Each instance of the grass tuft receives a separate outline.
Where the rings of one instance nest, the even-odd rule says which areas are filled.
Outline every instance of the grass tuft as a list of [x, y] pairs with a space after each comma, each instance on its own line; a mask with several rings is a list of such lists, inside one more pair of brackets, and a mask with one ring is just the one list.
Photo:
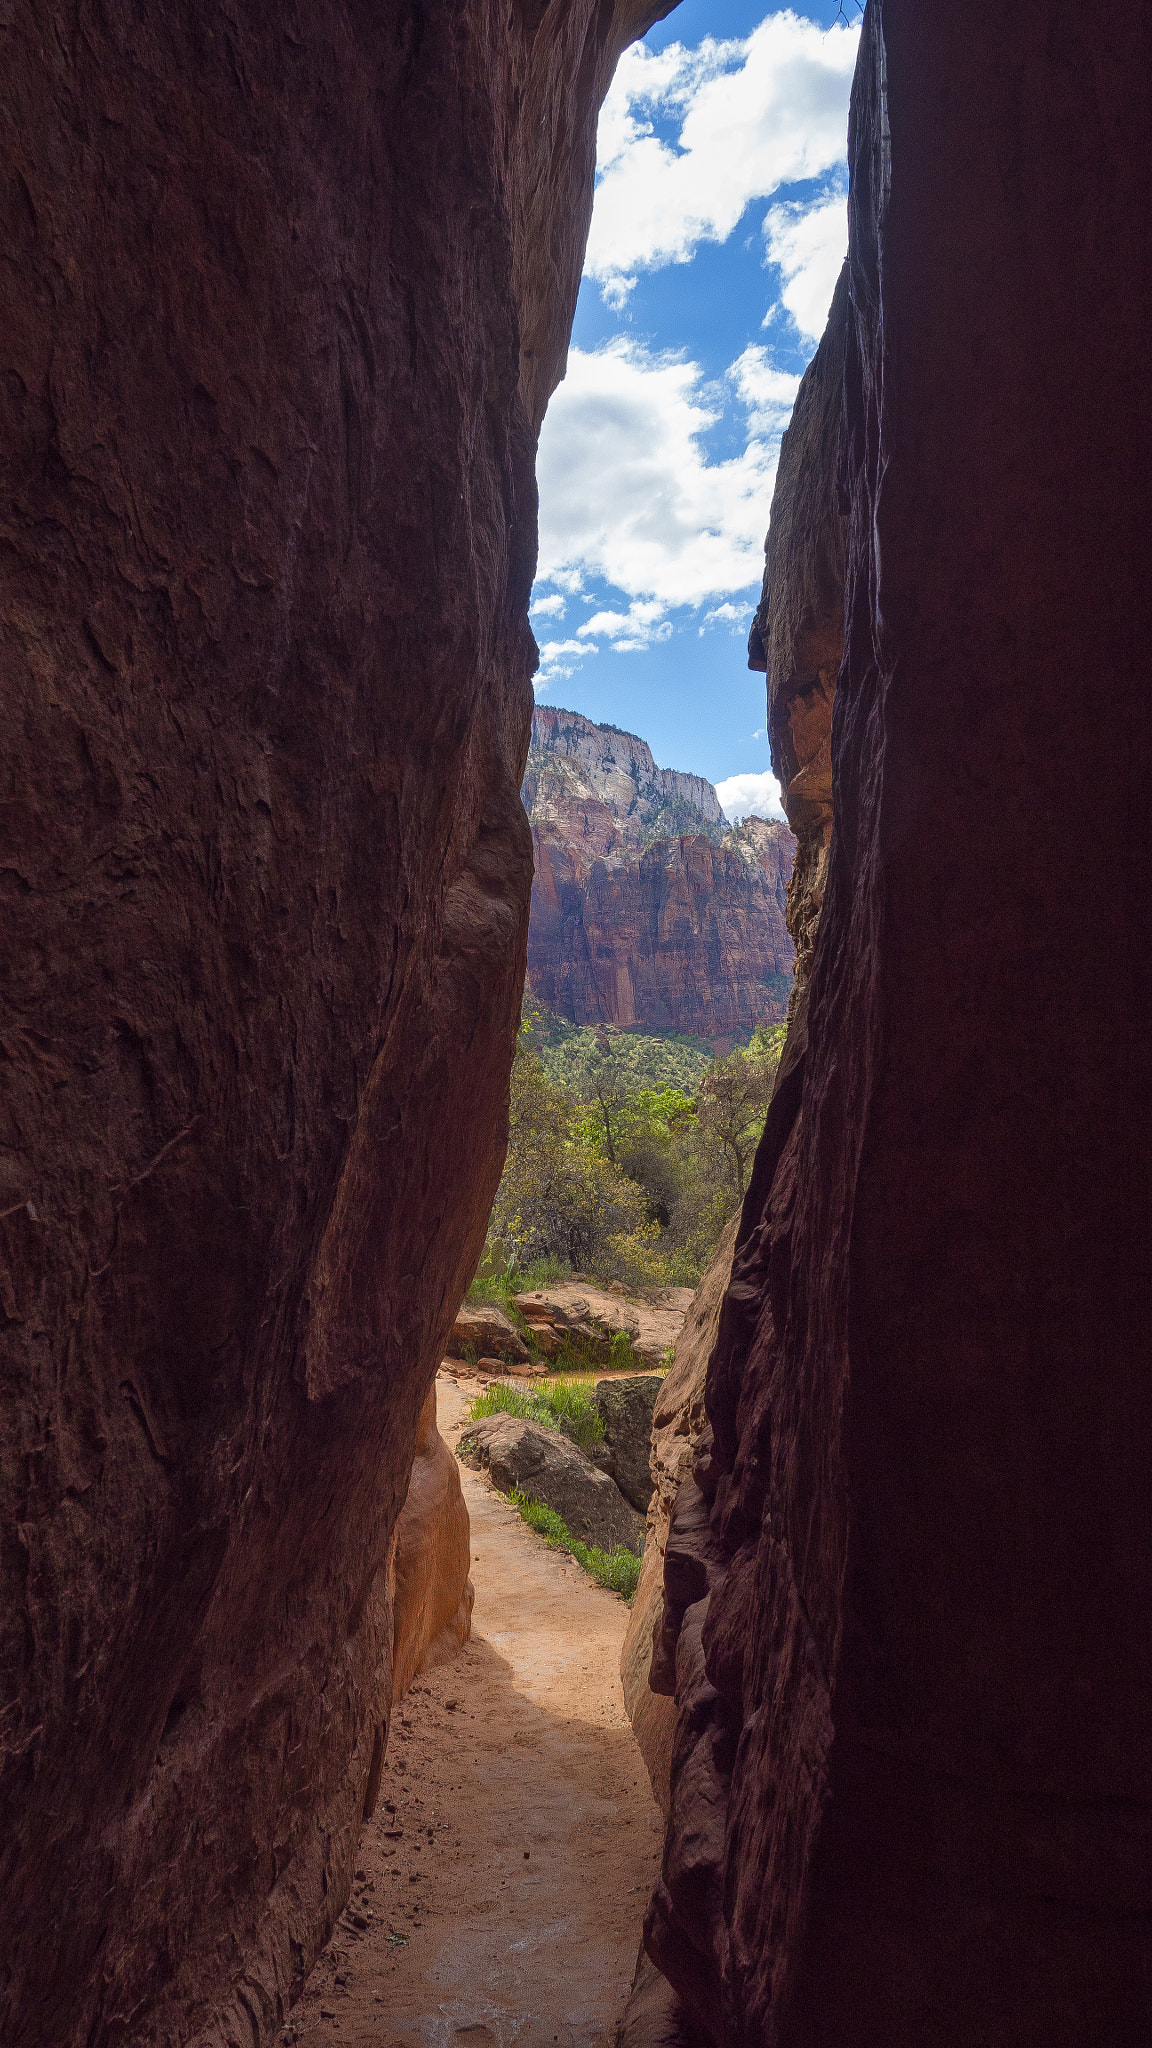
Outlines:
[[468, 1289], [468, 1300], [475, 1302], [494, 1301], [508, 1309], [518, 1293], [542, 1288], [571, 1276], [571, 1267], [567, 1261], [556, 1257], [543, 1257], [522, 1268], [514, 1267], [509, 1270], [479, 1272]]
[[558, 1514], [543, 1504], [532, 1500], [519, 1489], [514, 1489], [508, 1497], [526, 1523], [544, 1538], [550, 1548], [560, 1548], [572, 1556], [602, 1586], [621, 1595], [629, 1604], [634, 1597], [642, 1565], [641, 1558], [622, 1545], [607, 1553], [594, 1545], [587, 1545], [572, 1536]]
[[604, 1438], [603, 1424], [587, 1388], [563, 1379], [539, 1381], [530, 1391], [496, 1382], [471, 1402], [467, 1420], [474, 1422], [501, 1412], [533, 1421], [567, 1435], [584, 1450]]

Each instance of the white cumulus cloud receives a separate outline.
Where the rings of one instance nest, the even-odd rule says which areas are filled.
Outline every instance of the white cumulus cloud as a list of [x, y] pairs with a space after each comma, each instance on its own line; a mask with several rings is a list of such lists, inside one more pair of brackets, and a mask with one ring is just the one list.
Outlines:
[[530, 608], [530, 614], [534, 617], [562, 617], [566, 609], [566, 602], [564, 596], [558, 592], [533, 598]]
[[755, 437], [738, 456], [711, 462], [701, 439], [719, 415], [704, 398], [701, 367], [680, 357], [655, 355], [620, 337], [594, 352], [571, 349], [567, 376], [552, 399], [541, 434], [537, 467], [540, 495], [539, 580], [578, 590], [586, 576], [603, 579], [633, 598], [659, 600], [664, 607], [700, 604], [758, 584], [777, 456], [776, 445]]
[[784, 811], [779, 783], [770, 771], [750, 772], [731, 775], [715, 785], [718, 798], [725, 815], [732, 823], [750, 815], [756, 815], [765, 818], [784, 818]]
[[[727, 240], [753, 199], [769, 197], [781, 187], [824, 175], [844, 157], [849, 92], [858, 36], [856, 26], [836, 25], [827, 30], [786, 10], [769, 15], [746, 40], [717, 43], [708, 38], [694, 50], [676, 44], [655, 55], [640, 44], [625, 52], [602, 110], [598, 133], [599, 176], [585, 266], [611, 304], [622, 305], [640, 270], [690, 260], [700, 242]], [[654, 133], [654, 115], [680, 120], [675, 146]]]
[[655, 642], [666, 640], [672, 636], [672, 624], [664, 617], [666, 606], [660, 601], [634, 600], [626, 613], [612, 610], [600, 610], [577, 629], [578, 636], [605, 637], [616, 653], [643, 651]]
[[730, 367], [728, 375], [735, 383], [747, 412], [749, 429], [754, 434], [778, 441], [789, 423], [800, 381], [799, 376], [776, 368], [770, 362], [767, 350], [763, 346], [750, 345]]
[[574, 673], [577, 662], [600, 651], [594, 643], [572, 638], [547, 641], [539, 645], [540, 664], [534, 683], [534, 689], [538, 695], [553, 682], [569, 677]]
[[781, 300], [803, 336], [817, 342], [824, 331], [835, 285], [847, 250], [848, 235], [846, 197], [841, 190], [825, 196], [813, 207], [796, 203], [775, 205], [765, 218], [764, 229], [768, 259], [780, 267], [784, 279]]

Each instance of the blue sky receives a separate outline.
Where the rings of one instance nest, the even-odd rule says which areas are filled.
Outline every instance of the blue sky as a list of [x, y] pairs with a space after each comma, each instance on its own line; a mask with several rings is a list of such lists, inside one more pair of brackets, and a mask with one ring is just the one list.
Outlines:
[[764, 680], [746, 669], [745, 634], [758, 593], [777, 451], [801, 373], [816, 346], [846, 242], [845, 124], [860, 16], [854, 0], [772, 12], [734, 0], [684, 0], [671, 16], [624, 55], [600, 118], [596, 200], [566, 379], [554, 396], [542, 431], [538, 464], [541, 546], [532, 622], [542, 654], [537, 698], [637, 732], [650, 742], [659, 764], [707, 775], [731, 812], [779, 813], [764, 725]]

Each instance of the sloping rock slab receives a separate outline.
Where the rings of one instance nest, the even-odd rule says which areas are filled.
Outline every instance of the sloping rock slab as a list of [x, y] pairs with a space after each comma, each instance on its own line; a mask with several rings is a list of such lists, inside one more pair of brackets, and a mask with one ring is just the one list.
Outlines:
[[609, 1362], [611, 1338], [617, 1332], [628, 1334], [635, 1352], [646, 1364], [658, 1367], [679, 1336], [693, 1293], [687, 1288], [665, 1288], [651, 1299], [625, 1298], [621, 1292], [581, 1280], [567, 1280], [517, 1296], [517, 1307], [529, 1323], [541, 1349], [552, 1355], [566, 1332], [594, 1346], [605, 1364]]
[[517, 1330], [504, 1310], [492, 1302], [466, 1303], [458, 1311], [447, 1345], [447, 1355], [457, 1357], [465, 1356], [465, 1346], [471, 1347], [478, 1356], [490, 1355], [505, 1359], [528, 1360], [529, 1353]]
[[456, 1461], [438, 1432], [435, 1382], [421, 1410], [416, 1450], [406, 1498], [397, 1523], [392, 1572], [394, 1625], [392, 1703], [402, 1698], [420, 1670], [448, 1662], [469, 1638], [474, 1592], [468, 1573], [470, 1557], [470, 1524]]
[[663, 1386], [662, 1379], [654, 1375], [638, 1375], [598, 1381], [593, 1397], [604, 1428], [604, 1440], [612, 1461], [610, 1471], [616, 1485], [633, 1507], [646, 1515], [653, 1488], [650, 1464], [653, 1413]]
[[524, 1316], [540, 1349], [549, 1357], [555, 1357], [567, 1338], [593, 1353], [597, 1361], [606, 1364], [610, 1361], [612, 1336], [622, 1328], [634, 1342], [638, 1329], [636, 1316], [625, 1311], [612, 1322], [599, 1315], [594, 1315], [586, 1299], [576, 1296], [561, 1304], [539, 1291], [519, 1295], [517, 1305]]
[[607, 1551], [620, 1544], [638, 1553], [641, 1548], [643, 1525], [609, 1477], [594, 1466], [581, 1449], [559, 1433], [518, 1417], [497, 1415], [473, 1424], [461, 1439], [460, 1454], [470, 1465], [488, 1470], [495, 1486], [505, 1494], [516, 1488], [558, 1513], [573, 1536]]
[[641, 1947], [629, 1999], [613, 2038], [612, 2048], [708, 2048], [705, 2040], [666, 1979]]

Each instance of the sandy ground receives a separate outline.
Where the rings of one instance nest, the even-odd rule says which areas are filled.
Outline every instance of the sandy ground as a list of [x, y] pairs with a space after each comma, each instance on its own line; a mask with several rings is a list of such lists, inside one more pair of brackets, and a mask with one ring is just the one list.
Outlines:
[[[560, 1553], [549, 1551], [479, 1475], [460, 1469], [472, 1520], [473, 1639], [453, 1663], [421, 1676], [394, 1715], [378, 1813], [363, 1831], [354, 1899], [285, 2029], [285, 2040], [324, 2039], [380, 2048], [600, 2048], [609, 2040], [630, 1986], [648, 1896], [658, 1865], [663, 1828], [623, 1706], [617, 1667], [629, 1609]], [[439, 1427], [450, 1443], [458, 1436], [467, 1396], [444, 1377], [438, 1383]]]

